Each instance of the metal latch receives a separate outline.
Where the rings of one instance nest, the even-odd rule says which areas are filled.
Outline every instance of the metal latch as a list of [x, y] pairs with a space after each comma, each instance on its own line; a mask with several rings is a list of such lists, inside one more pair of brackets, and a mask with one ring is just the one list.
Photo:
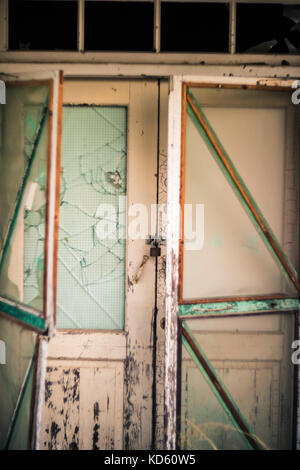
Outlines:
[[150, 256], [152, 257], [156, 257], [161, 256], [161, 246], [165, 245], [166, 241], [167, 240], [163, 237], [161, 237], [153, 236], [149, 235], [148, 239], [146, 239], [146, 244], [150, 245], [151, 246], [150, 251]]
[[144, 269], [144, 267], [146, 263], [149, 259], [149, 256], [144, 254], [143, 259], [137, 271], [137, 272], [132, 281], [132, 284], [137, 284], [141, 276]]

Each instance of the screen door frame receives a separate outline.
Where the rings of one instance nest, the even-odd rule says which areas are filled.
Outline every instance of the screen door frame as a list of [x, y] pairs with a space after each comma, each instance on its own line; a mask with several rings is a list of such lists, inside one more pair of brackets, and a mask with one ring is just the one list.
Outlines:
[[[180, 413], [178, 392], [180, 385], [178, 362], [179, 355], [178, 346], [180, 337], [181, 323], [178, 316], [181, 302], [180, 293], [180, 273], [181, 251], [180, 247], [182, 218], [180, 207], [182, 188], [182, 150], [184, 143], [183, 123], [185, 108], [185, 94], [187, 85], [214, 88], [260, 89], [268, 91], [294, 91], [294, 80], [277, 80], [266, 78], [261, 79], [245, 77], [219, 77], [180, 75], [173, 75], [170, 79], [170, 84], [168, 126], [168, 195], [166, 266], [166, 313], [165, 376], [166, 442], [166, 449], [176, 449], [177, 445], [179, 418]], [[297, 312], [299, 303], [297, 298], [290, 311]]]

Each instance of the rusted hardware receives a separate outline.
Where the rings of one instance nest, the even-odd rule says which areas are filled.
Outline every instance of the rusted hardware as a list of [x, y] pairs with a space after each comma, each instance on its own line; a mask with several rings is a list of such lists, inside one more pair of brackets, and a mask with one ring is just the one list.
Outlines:
[[150, 256], [152, 257], [156, 257], [161, 256], [161, 246], [166, 244], [166, 239], [162, 237], [154, 237], [150, 235], [146, 241], [146, 244], [151, 245], [150, 252]]
[[144, 254], [143, 259], [132, 281], [132, 284], [137, 284], [142, 274], [144, 267], [146, 263], [149, 259], [149, 256]]

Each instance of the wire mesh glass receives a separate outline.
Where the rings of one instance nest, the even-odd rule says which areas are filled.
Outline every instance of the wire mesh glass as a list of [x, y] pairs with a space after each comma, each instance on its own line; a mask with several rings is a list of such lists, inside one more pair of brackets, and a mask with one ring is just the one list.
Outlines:
[[107, 329], [122, 329], [124, 324], [125, 288], [125, 243], [124, 230], [125, 222], [126, 170], [126, 151], [127, 115], [125, 107], [99, 106], [64, 106], [63, 118], [62, 159], [58, 262], [57, 309], [57, 328]]

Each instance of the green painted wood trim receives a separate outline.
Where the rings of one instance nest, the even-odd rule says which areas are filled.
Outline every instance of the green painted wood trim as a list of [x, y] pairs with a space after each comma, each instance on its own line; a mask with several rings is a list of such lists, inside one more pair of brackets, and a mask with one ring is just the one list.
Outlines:
[[4, 302], [0, 300], [0, 311], [7, 315], [12, 317], [19, 321], [36, 329], [41, 330], [41, 332], [46, 332], [46, 324], [44, 319], [38, 316], [28, 312], [16, 306], [11, 305]]
[[[241, 429], [232, 413], [223, 399], [218, 389], [215, 385], [211, 380], [203, 366], [193, 350], [187, 340], [182, 336], [182, 341], [184, 346], [196, 365], [200, 371], [204, 376], [219, 402], [237, 430], [238, 432], [243, 438], [249, 449], [253, 450], [254, 448], [249, 441], [244, 433]], [[196, 347], [205, 361], [210, 370], [217, 379], [222, 387], [231, 403], [234, 407], [236, 412], [241, 420], [244, 424], [245, 428], [247, 428], [249, 432], [249, 436], [254, 440], [258, 448], [262, 450], [267, 448], [263, 444], [252, 431], [247, 421], [238, 407], [221, 379], [201, 348], [185, 321], [182, 321], [183, 328], [187, 331], [193, 342]]]
[[212, 316], [221, 315], [261, 313], [268, 312], [273, 312], [298, 311], [299, 305], [299, 299], [289, 298], [287, 299], [257, 300], [223, 302], [201, 303], [179, 305], [178, 311], [179, 317], [194, 316], [192, 317], [203, 316]]
[[[189, 103], [187, 103], [187, 112], [206, 143], [208, 147], [229, 183], [237, 195], [239, 199], [270, 251], [284, 273], [291, 282], [293, 282], [285, 267], [276, 253], [259, 224], [253, 215], [244, 198], [240, 192], [227, 169], [221, 160], [212, 142], [199, 121]], [[298, 275], [294, 267], [282, 249], [280, 244], [271, 229], [243, 180], [234, 165], [221, 143], [208, 120], [196, 99], [189, 88], [187, 94], [194, 104], [205, 123], [209, 129], [222, 152], [243, 189], [247, 195], [253, 206], [263, 222], [273, 240], [273, 242], [285, 261], [293, 276], [298, 280]], [[295, 286], [298, 290], [299, 290], [299, 286]]]

